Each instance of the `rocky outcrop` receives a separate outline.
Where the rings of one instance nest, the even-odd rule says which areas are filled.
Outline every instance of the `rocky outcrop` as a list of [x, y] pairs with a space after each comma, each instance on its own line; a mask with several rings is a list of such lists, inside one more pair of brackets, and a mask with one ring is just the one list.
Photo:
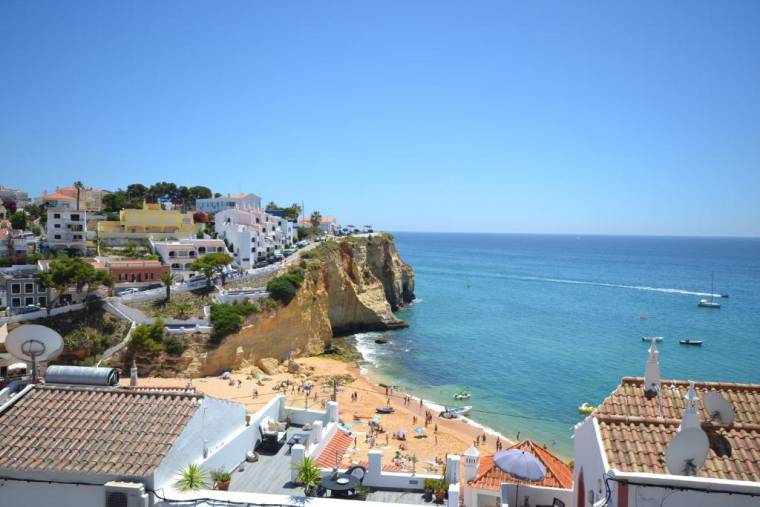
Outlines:
[[194, 376], [213, 374], [241, 364], [255, 364], [263, 368], [261, 358], [271, 358], [281, 362], [293, 357], [319, 354], [328, 347], [333, 337], [364, 331], [381, 331], [407, 326], [393, 312], [414, 300], [414, 271], [399, 257], [393, 238], [387, 235], [378, 235], [371, 238], [349, 238], [320, 245], [304, 257], [304, 281], [291, 303], [275, 310], [252, 315], [238, 333], [226, 337], [217, 348], [203, 352], [197, 361], [193, 361], [187, 373]]

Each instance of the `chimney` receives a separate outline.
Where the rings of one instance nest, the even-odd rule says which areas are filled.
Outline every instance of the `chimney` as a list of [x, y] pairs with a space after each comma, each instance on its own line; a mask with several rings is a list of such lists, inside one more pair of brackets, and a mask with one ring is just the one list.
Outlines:
[[133, 362], [130, 371], [130, 387], [137, 387], [138, 385], [138, 372], [135, 360], [133, 358]]
[[689, 381], [689, 387], [685, 399], [684, 413], [681, 425], [678, 432], [688, 428], [697, 428], [701, 429], [701, 427], [698, 410], [698, 403], [699, 399], [696, 392], [694, 381]]
[[652, 339], [645, 371], [644, 389], [647, 399], [650, 399], [658, 395], [660, 388], [660, 373], [658, 357], [659, 353], [656, 348], [656, 340]]
[[472, 445], [464, 454], [464, 480], [469, 481], [474, 479], [477, 477], [479, 468], [479, 458], [480, 454], [478, 450]]

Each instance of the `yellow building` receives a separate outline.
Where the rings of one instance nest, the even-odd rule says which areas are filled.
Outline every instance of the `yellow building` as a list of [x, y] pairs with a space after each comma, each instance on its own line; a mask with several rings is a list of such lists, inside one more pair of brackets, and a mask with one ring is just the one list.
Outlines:
[[183, 213], [179, 211], [161, 209], [160, 204], [144, 203], [142, 209], [124, 209], [120, 211], [120, 221], [102, 221], [97, 223], [98, 238], [102, 240], [115, 239], [163, 239], [193, 237], [202, 228], [204, 224], [194, 224], [192, 213]]

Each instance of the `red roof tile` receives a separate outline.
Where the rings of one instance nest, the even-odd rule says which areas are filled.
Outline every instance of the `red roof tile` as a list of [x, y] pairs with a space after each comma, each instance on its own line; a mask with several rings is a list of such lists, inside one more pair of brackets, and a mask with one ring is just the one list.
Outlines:
[[317, 466], [324, 468], [334, 468], [336, 465], [336, 460], [342, 463], [343, 456], [351, 445], [353, 440], [351, 436], [342, 430], [338, 429], [328, 444], [324, 447], [316, 461]]
[[467, 482], [469, 486], [480, 489], [495, 491], [499, 491], [502, 483], [515, 483], [557, 488], [572, 489], [573, 485], [573, 471], [569, 466], [549, 451], [531, 440], [525, 440], [510, 447], [507, 449], [519, 449], [531, 453], [543, 463], [546, 468], [546, 475], [543, 481], [523, 481], [501, 470], [494, 462], [494, 455], [485, 456], [481, 459], [478, 474], [475, 478]]
[[139, 477], [150, 475], [160, 463], [197, 409], [202, 396], [164, 391], [139, 391], [122, 389], [37, 385], [17, 400], [0, 415], [0, 469], [12, 470], [70, 472], [97, 474], [114, 474]]
[[[660, 396], [649, 400], [644, 395], [643, 378], [624, 377], [616, 390], [601, 404], [593, 415], [598, 422], [604, 447], [610, 467], [623, 471], [668, 474], [663, 460], [667, 446], [678, 431], [684, 409], [684, 399], [689, 383], [685, 381], [662, 380]], [[730, 445], [731, 455], [718, 456], [714, 448], [710, 450], [706, 462], [699, 470], [698, 476], [747, 481], [760, 481], [760, 385], [708, 382], [698, 382], [694, 385], [701, 401], [707, 391], [716, 391], [732, 404], [736, 414], [736, 422], [729, 426], [715, 428], [710, 421], [710, 416], [701, 404], [699, 413], [703, 428], [713, 443], [720, 439]]]

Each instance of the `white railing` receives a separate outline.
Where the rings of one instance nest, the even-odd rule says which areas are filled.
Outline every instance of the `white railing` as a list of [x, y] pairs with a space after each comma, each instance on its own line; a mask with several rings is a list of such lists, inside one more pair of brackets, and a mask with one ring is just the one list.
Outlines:
[[[46, 318], [48, 315], [46, 308], [39, 311], [14, 315], [0, 319], [0, 324], [5, 323], [14, 323]], [[81, 310], [85, 307], [85, 303], [78, 303], [54, 308], [50, 311], [49, 315], [54, 316]]]

